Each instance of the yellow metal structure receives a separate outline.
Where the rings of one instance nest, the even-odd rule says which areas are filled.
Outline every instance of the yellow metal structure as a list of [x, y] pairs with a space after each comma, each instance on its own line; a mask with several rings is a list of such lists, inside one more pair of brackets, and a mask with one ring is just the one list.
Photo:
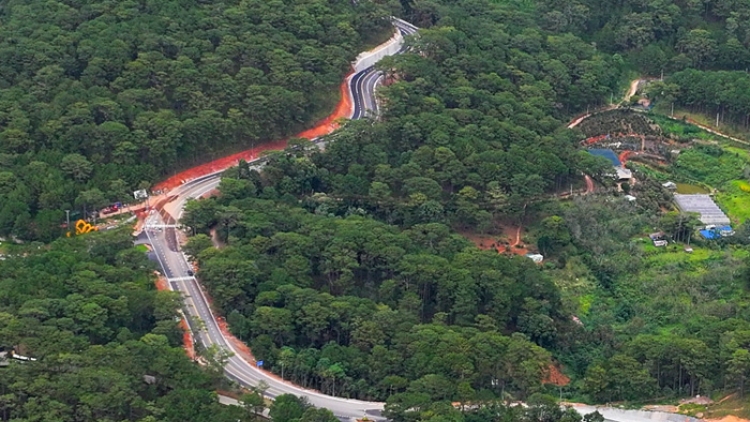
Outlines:
[[92, 231], [98, 231], [98, 227], [92, 225], [84, 220], [78, 220], [75, 225], [76, 231], [76, 235], [79, 235], [88, 233]]

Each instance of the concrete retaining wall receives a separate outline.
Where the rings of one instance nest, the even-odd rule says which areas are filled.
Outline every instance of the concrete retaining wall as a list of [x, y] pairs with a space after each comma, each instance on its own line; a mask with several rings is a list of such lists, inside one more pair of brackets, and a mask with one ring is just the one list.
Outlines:
[[372, 66], [384, 57], [396, 54], [400, 49], [403, 43], [403, 38], [399, 30], [395, 34], [390, 40], [374, 49], [360, 54], [352, 64], [355, 74]]

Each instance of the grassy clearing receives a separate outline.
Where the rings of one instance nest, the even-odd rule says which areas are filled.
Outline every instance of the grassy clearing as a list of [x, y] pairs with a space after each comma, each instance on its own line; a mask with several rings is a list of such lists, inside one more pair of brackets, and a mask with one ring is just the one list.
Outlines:
[[747, 161], [750, 162], [750, 152], [746, 149], [738, 147], [730, 146], [725, 146], [724, 149], [730, 152], [738, 155], [743, 158]]
[[[710, 117], [699, 113], [695, 113], [688, 110], [687, 109], [675, 108], [674, 112], [674, 116], [678, 118], [686, 117], [715, 130], [740, 139], [745, 140], [750, 139], [750, 135], [746, 129], [736, 125], [724, 122], [720, 122], [719, 128], [715, 126], [715, 116]], [[663, 104], [657, 104], [654, 109], [654, 112], [668, 116], [671, 112], [671, 105]]]
[[713, 399], [721, 401], [714, 404], [707, 406], [703, 414], [703, 418], [720, 418], [731, 415], [743, 418], [750, 418], [750, 396], [739, 397], [735, 395], [733, 395], [723, 400], [720, 396]]
[[679, 412], [682, 414], [694, 417], [696, 417], [700, 414], [705, 414], [707, 407], [706, 405], [697, 404], [691, 403], [687, 403], [679, 406]]
[[140, 244], [135, 246], [135, 249], [141, 252], [146, 253], [149, 251], [148, 247], [142, 244]]
[[665, 135], [674, 135], [678, 137], [688, 137], [695, 138], [707, 141], [720, 139], [720, 137], [710, 133], [692, 124], [678, 120], [673, 120], [662, 114], [651, 112], [648, 117], [660, 126]]
[[750, 184], [742, 180], [733, 180], [723, 186], [722, 190], [716, 197], [719, 204], [727, 213], [732, 220], [739, 223], [743, 222], [750, 217]]
[[679, 194], [706, 194], [710, 192], [701, 186], [682, 183], [676, 183], [676, 192]]
[[714, 258], [723, 256], [721, 252], [691, 245], [693, 249], [693, 253], [688, 253], [684, 251], [684, 245], [680, 244], [671, 244], [665, 247], [656, 247], [651, 244], [644, 246], [644, 250], [646, 257], [646, 267], [651, 268], [661, 268], [667, 266], [690, 267], [694, 267]]
[[596, 288], [596, 279], [589, 269], [578, 256], [574, 256], [568, 259], [564, 268], [556, 269], [552, 271], [554, 281], [561, 290], [563, 295], [563, 301], [570, 310], [576, 313], [580, 316], [586, 315], [595, 299], [595, 295], [591, 294]]

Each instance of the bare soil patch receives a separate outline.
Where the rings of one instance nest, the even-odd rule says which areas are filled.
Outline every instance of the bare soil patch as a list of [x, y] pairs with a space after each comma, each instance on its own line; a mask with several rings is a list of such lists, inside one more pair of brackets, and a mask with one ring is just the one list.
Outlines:
[[522, 227], [507, 225], [502, 225], [502, 234], [498, 235], [471, 233], [473, 232], [458, 232], [463, 236], [469, 240], [482, 250], [495, 250], [499, 253], [503, 253], [519, 255], [524, 255], [529, 253], [529, 249], [521, 243], [521, 235]]

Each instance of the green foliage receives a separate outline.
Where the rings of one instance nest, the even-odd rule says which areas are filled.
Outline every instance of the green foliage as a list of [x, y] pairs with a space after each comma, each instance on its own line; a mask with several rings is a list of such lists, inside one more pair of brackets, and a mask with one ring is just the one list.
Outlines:
[[734, 180], [729, 183], [724, 185], [722, 191], [716, 197], [719, 203], [726, 211], [730, 217], [739, 221], [748, 221], [750, 218], [750, 193], [743, 188], [748, 183], [742, 180]]
[[[335, 93], [351, 62], [370, 40], [392, 31], [385, 9], [368, 0], [353, 8], [350, 1], [225, 1], [171, 0], [143, 2], [86, 0], [73, 2], [32, 0], [4, 2], [0, 26], [0, 159], [5, 187], [0, 194], [0, 236], [15, 234], [28, 239], [48, 240], [59, 235], [65, 209], [89, 210], [116, 201], [132, 201], [132, 191], [176, 170], [232, 150], [287, 136], [328, 111], [337, 99]], [[58, 226], [47, 224], [51, 212], [56, 212]]]
[[[562, 341], [559, 358], [582, 377], [581, 390], [591, 401], [647, 400], [656, 395], [692, 396], [709, 394], [726, 384], [733, 391], [744, 392], [746, 376], [741, 348], [745, 341], [744, 332], [748, 326], [747, 307], [750, 300], [744, 281], [748, 252], [741, 246], [725, 246], [721, 251], [715, 243], [703, 246], [692, 230], [699, 224], [694, 216], [675, 213], [655, 215], [653, 210], [626, 206], [613, 208], [611, 202], [593, 198], [576, 201], [568, 207], [565, 219], [572, 235], [572, 242], [585, 265], [599, 283], [598, 288], [590, 288], [580, 303], [582, 313], [578, 315], [587, 334], [575, 340]], [[685, 242], [692, 238], [693, 253], [688, 254], [678, 245], [656, 248], [644, 236], [655, 229], [663, 230], [671, 241]], [[569, 265], [582, 265], [578, 260], [567, 260]]]
[[677, 89], [674, 95], [674, 100], [677, 105], [687, 107], [694, 111], [698, 111], [713, 118], [718, 113], [721, 120], [730, 120], [747, 128], [750, 111], [750, 97], [748, 93], [750, 89], [750, 76], [744, 71], [701, 71], [693, 69], [688, 69], [674, 74], [667, 78], [667, 82], [674, 85]]
[[344, 215], [358, 209], [394, 224], [406, 226], [437, 222], [459, 228], [492, 231], [494, 218], [502, 216], [524, 217], [530, 204], [578, 177], [581, 170], [590, 170], [593, 164], [577, 153], [577, 134], [559, 128], [570, 114], [601, 103], [616, 88], [620, 70], [612, 57], [598, 53], [591, 45], [572, 35], [548, 35], [532, 21], [523, 21], [524, 12], [515, 11], [514, 19], [507, 19], [513, 3], [439, 2], [412, 4], [408, 13], [416, 23], [432, 20], [418, 37], [406, 40], [414, 53], [385, 58], [378, 66], [396, 82], [381, 90], [386, 107], [380, 122], [351, 122], [331, 137], [324, 154], [306, 154], [296, 149], [270, 156], [262, 181], [279, 195], [308, 196], [306, 207], [317, 207], [317, 212]]
[[[152, 421], [156, 422], [213, 421], [225, 422], [250, 421], [250, 415], [238, 408], [220, 405], [212, 391], [212, 379], [186, 357], [181, 347], [181, 332], [175, 321], [179, 298], [170, 292], [157, 292], [153, 286], [152, 267], [142, 251], [133, 249], [131, 236], [126, 229], [55, 241], [47, 250], [35, 251], [26, 256], [11, 257], [0, 263], [0, 348], [14, 348], [21, 354], [37, 358], [32, 362], [11, 362], [10, 366], [1, 368], [0, 389], [3, 393], [0, 403], [0, 418], [6, 420]], [[145, 376], [154, 377], [155, 383], [146, 382]]]
[[676, 175], [681, 177], [700, 181], [714, 187], [720, 187], [725, 183], [735, 179], [739, 179], [743, 177], [745, 168], [748, 166], [748, 162], [744, 159], [733, 153], [729, 153], [717, 147], [701, 146], [700, 145], [680, 153], [676, 161], [672, 166], [673, 171]]
[[747, 37], [750, 32], [750, 9], [747, 5], [728, 0], [713, 1], [707, 4], [699, 2], [650, 1], [636, 2], [614, 2], [591, 0], [573, 0], [559, 1], [539, 0], [537, 10], [544, 28], [555, 33], [571, 32], [596, 42], [597, 47], [613, 53], [625, 54], [644, 73], [651, 76], [658, 76], [663, 72], [679, 71], [690, 67], [699, 69], [712, 68], [744, 70], [750, 62]]
[[505, 403], [492, 400], [486, 400], [458, 410], [443, 402], [428, 402], [421, 399], [419, 393], [401, 397], [397, 400], [390, 400], [386, 405], [386, 414], [391, 421], [402, 422], [418, 420], [436, 422], [448, 420], [462, 422], [481, 422], [486, 421], [511, 422], [604, 422], [602, 415], [596, 412], [582, 416], [573, 408], [562, 408], [553, 397], [536, 394], [529, 399], [526, 406], [509, 406]]
[[[551, 282], [529, 259], [511, 259], [474, 248], [440, 223], [417, 225], [406, 231], [356, 215], [338, 219], [276, 201], [223, 197], [200, 202], [212, 202], [220, 215], [222, 207], [239, 210], [237, 222], [229, 231], [232, 242], [228, 247], [198, 254], [199, 276], [212, 295], [216, 307], [229, 312], [230, 327], [242, 338], [249, 339], [255, 355], [288, 380], [332, 394], [382, 400], [400, 391], [414, 390], [438, 400], [467, 399], [481, 389], [514, 391], [522, 396], [539, 390], [551, 358], [545, 350], [531, 342], [554, 346], [559, 331], [570, 324], [559, 311], [559, 294]], [[462, 378], [468, 383], [457, 386], [447, 380]], [[478, 328], [495, 327], [486, 333]]]
[[[278, 422], [294, 422], [301, 421], [303, 415], [307, 415], [305, 421], [314, 422], [317, 418], [317, 410], [312, 408], [302, 399], [296, 396], [289, 394], [283, 394], [275, 398], [270, 408], [270, 416], [273, 421]], [[325, 417], [319, 422], [328, 422]], [[307, 409], [314, 413], [308, 414]]]

